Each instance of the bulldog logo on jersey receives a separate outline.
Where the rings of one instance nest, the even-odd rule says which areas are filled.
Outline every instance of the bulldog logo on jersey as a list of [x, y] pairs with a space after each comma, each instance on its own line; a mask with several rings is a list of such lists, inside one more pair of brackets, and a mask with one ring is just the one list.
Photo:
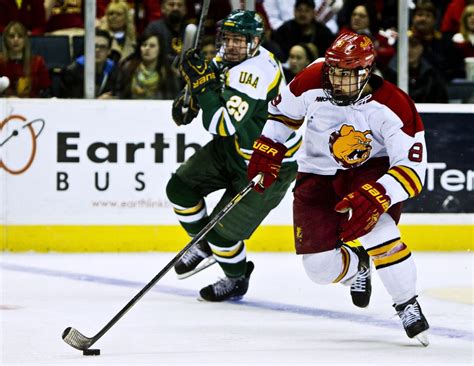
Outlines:
[[355, 130], [353, 126], [344, 124], [339, 130], [332, 133], [329, 140], [329, 145], [331, 154], [340, 165], [346, 168], [350, 168], [359, 166], [365, 162], [369, 158], [372, 147], [369, 143], [373, 140], [367, 137], [372, 132], [369, 130], [363, 132]]

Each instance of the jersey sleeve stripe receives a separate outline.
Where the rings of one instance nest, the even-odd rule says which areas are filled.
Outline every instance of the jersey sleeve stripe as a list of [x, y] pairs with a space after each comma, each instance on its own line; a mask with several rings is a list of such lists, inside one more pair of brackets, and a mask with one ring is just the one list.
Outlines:
[[218, 132], [219, 136], [228, 136], [228, 132], [225, 125], [225, 121], [224, 112], [222, 112], [220, 119], [218, 123]]
[[220, 126], [218, 130], [222, 130], [224, 134], [220, 136], [227, 136], [234, 135], [236, 131], [234, 125], [233, 125], [229, 115], [228, 114], [226, 109], [223, 109], [220, 124], [222, 125], [222, 129]]
[[283, 115], [279, 115], [269, 114], [268, 119], [269, 119], [282, 123], [292, 129], [295, 130], [299, 129], [304, 122], [304, 118], [298, 120], [292, 119]]
[[421, 181], [416, 173], [411, 169], [405, 166], [395, 166], [387, 172], [389, 174], [399, 182], [407, 193], [408, 193], [409, 197], [413, 197], [417, 195], [421, 192], [422, 186]]
[[222, 136], [229, 136], [235, 134], [236, 131], [226, 110], [223, 106], [215, 112], [213, 116], [210, 124], [208, 130], [212, 134]]
[[[280, 85], [280, 82], [283, 76], [280, 63], [277, 60], [278, 65], [277, 72], [274, 79], [268, 87], [267, 90], [267, 94], [268, 94], [276, 87]], [[270, 57], [274, 59], [275, 60], [273, 53], [269, 53]]]
[[270, 85], [268, 86], [267, 93], [270, 93], [275, 87], [280, 85], [280, 81], [282, 78], [282, 74], [279, 68], [278, 67], [278, 71], [274, 79]]
[[411, 178], [411, 182], [414, 186], [413, 187], [416, 193], [416, 195], [420, 193], [422, 189], [423, 186], [421, 180], [416, 172], [416, 171], [409, 167], [401, 165], [400, 165], [395, 167], [395, 168], [399, 169], [405, 173], [405, 174]]
[[236, 150], [238, 154], [246, 160], [250, 160], [252, 155], [246, 152], [242, 151], [238, 142], [237, 138], [235, 138], [234, 141]]

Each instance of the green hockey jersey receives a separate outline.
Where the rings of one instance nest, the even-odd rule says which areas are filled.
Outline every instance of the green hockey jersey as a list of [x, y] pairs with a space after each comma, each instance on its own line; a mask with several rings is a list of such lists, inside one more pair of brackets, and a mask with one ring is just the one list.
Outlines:
[[[268, 103], [279, 94], [280, 87], [285, 84], [280, 62], [275, 59], [272, 53], [260, 46], [257, 55], [229, 68], [222, 68], [222, 61], [217, 56], [213, 61], [214, 65], [222, 71], [221, 78], [223, 84], [220, 89], [207, 91], [197, 96], [198, 100], [203, 112], [202, 117], [203, 125], [211, 134], [223, 137], [234, 136], [235, 151], [245, 160], [250, 160], [254, 141], [260, 136], [268, 115]], [[301, 134], [295, 133], [289, 137], [285, 144], [289, 148], [283, 163], [295, 161], [294, 155], [302, 143]]]

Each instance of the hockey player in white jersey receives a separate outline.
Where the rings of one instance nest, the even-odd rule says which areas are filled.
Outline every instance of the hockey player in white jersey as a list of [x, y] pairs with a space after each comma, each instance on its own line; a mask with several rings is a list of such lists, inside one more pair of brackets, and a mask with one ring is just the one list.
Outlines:
[[409, 338], [416, 337], [424, 346], [428, 345], [427, 331], [429, 326], [417, 300], [415, 263], [408, 247], [401, 239], [398, 225], [403, 201], [420, 193], [424, 182], [427, 158], [423, 124], [411, 99], [401, 90], [372, 73], [374, 66], [374, 46], [367, 36], [345, 32], [336, 39], [323, 58], [315, 61], [294, 78], [270, 104], [269, 117], [260, 137], [254, 144], [254, 150], [248, 169], [248, 177], [252, 178], [261, 172], [265, 174], [257, 190], [267, 190], [278, 176], [280, 160], [286, 148], [282, 143], [293, 132], [307, 122], [301, 154], [298, 158], [298, 174], [294, 191], [293, 215], [296, 253], [301, 255], [307, 275], [318, 284], [340, 283], [351, 286], [351, 293], [355, 304], [362, 307], [367, 306], [370, 298], [370, 264], [362, 251], [344, 243], [358, 239], [369, 255], [392, 300]]

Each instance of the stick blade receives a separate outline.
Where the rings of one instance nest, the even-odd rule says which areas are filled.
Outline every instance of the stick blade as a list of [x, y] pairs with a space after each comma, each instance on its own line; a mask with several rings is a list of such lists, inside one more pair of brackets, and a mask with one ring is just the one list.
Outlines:
[[87, 349], [94, 343], [92, 339], [85, 336], [77, 330], [75, 328], [69, 327], [63, 331], [62, 338], [64, 342], [73, 347], [79, 350], [83, 351]]

